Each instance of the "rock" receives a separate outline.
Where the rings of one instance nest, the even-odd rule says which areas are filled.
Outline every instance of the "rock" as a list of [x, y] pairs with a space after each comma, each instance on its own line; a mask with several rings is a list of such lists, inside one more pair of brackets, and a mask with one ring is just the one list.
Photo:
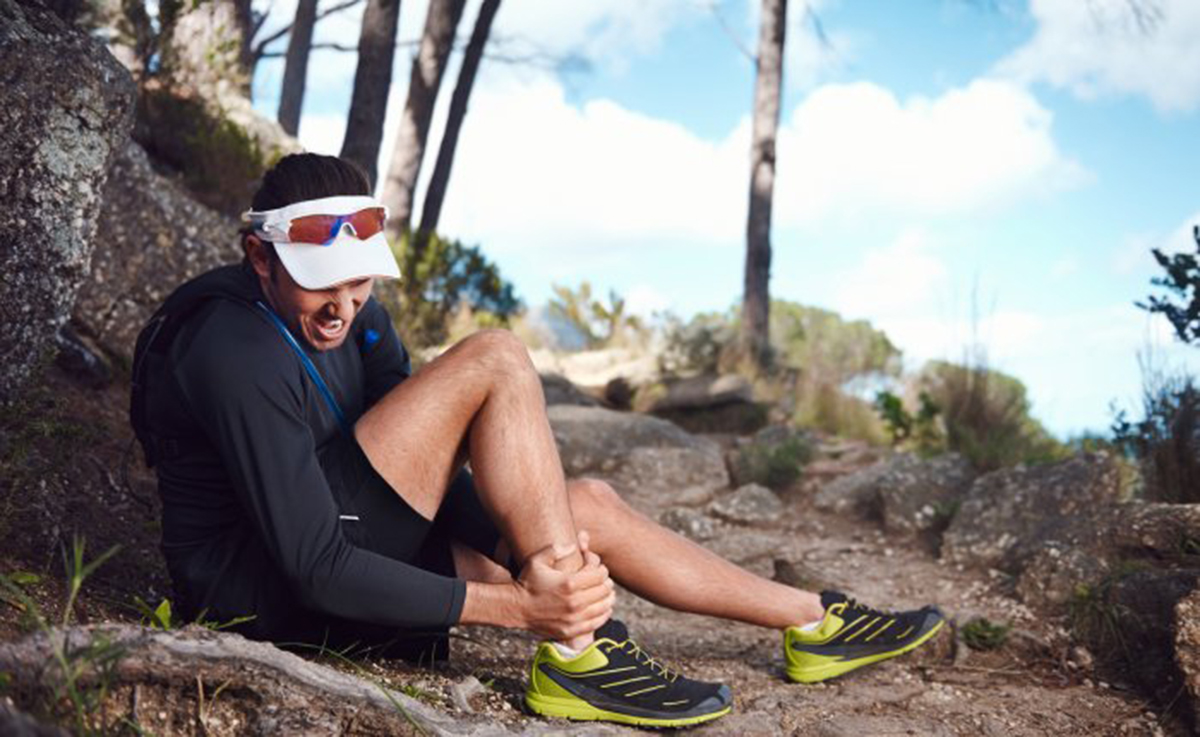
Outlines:
[[112, 381], [112, 368], [109, 362], [103, 355], [103, 351], [90, 340], [81, 336], [68, 324], [61, 329], [56, 340], [57, 354], [55, 360], [57, 366], [90, 388], [98, 389], [106, 386]]
[[616, 377], [605, 384], [603, 394], [605, 403], [612, 408], [624, 411], [632, 409], [634, 389], [625, 377]]
[[183, 282], [203, 272], [241, 259], [237, 222], [197, 202], [181, 184], [154, 171], [143, 148], [130, 141], [114, 163], [104, 194], [99, 221], [99, 239], [88, 278], [81, 288], [73, 314], [74, 322], [111, 352], [126, 359], [131, 358], [137, 333], [168, 294]]
[[97, 42], [38, 3], [0, 0], [0, 67], [3, 71], [4, 106], [0, 109], [0, 273], [0, 319], [6, 326], [0, 341], [0, 404], [9, 401], [53, 353], [57, 334], [67, 320], [78, 289], [88, 271], [101, 195], [110, 163], [127, 138], [131, 125], [135, 88], [128, 72]]
[[1200, 717], [1200, 587], [1180, 600], [1176, 605], [1174, 611], [1175, 651], [1175, 661], [1182, 675], [1184, 684], [1187, 690], [1187, 698], [1191, 700], [1193, 714]]
[[684, 503], [695, 503], [696, 497], [728, 486], [728, 474], [718, 445], [709, 440], [692, 436], [665, 420], [634, 413], [623, 413], [596, 407], [553, 405], [547, 409], [564, 468], [569, 477], [589, 476], [608, 480], [629, 501], [642, 511], [656, 516], [663, 508]]
[[548, 414], [564, 468], [569, 476], [578, 476], [588, 474], [610, 474], [636, 449], [668, 448], [693, 450], [702, 453], [710, 453], [720, 459], [719, 447], [714, 443], [691, 435], [667, 421], [634, 413], [623, 413], [601, 408], [566, 405], [553, 405], [548, 408]]
[[544, 373], [540, 375], [547, 406], [561, 404], [596, 407], [601, 405], [600, 401], [583, 391], [563, 376], [552, 373]]
[[722, 518], [732, 522], [751, 525], [761, 525], [778, 521], [784, 510], [784, 505], [776, 494], [769, 489], [757, 484], [748, 484], [727, 495], [718, 498], [709, 506], [713, 513]]
[[651, 412], [657, 412], [673, 410], [697, 410], [710, 409], [724, 404], [737, 403], [748, 403], [753, 401], [753, 387], [747, 379], [739, 375], [713, 376], [709, 375], [685, 378], [665, 383], [665, 395], [654, 398], [649, 406], [640, 409]]
[[668, 419], [693, 432], [735, 432], [741, 434], [751, 433], [763, 427], [769, 418], [767, 406], [753, 402], [753, 390], [749, 380], [737, 375], [716, 376], [704, 375], [644, 385], [633, 399], [633, 409]]
[[719, 452], [708, 446], [675, 448], [635, 448], [628, 453], [611, 474], [604, 476], [637, 507], [650, 514], [663, 507], [683, 505], [705, 493], [710, 495], [716, 490], [726, 488], [729, 484], [728, 473]]
[[888, 469], [877, 481], [883, 527], [890, 532], [913, 535], [948, 524], [976, 475], [969, 462], [959, 454], [947, 454], [926, 460], [914, 455], [904, 454], [895, 457], [888, 465]]
[[852, 514], [866, 518], [879, 518], [881, 514], [881, 506], [878, 488], [878, 480], [888, 471], [888, 461], [882, 461], [847, 475], [837, 478], [820, 488], [814, 498], [814, 504], [819, 510], [843, 514]]
[[453, 684], [450, 689], [451, 698], [458, 710], [473, 714], [474, 710], [470, 702], [472, 697], [486, 690], [485, 686], [474, 675], [469, 675]]
[[672, 508], [662, 513], [659, 517], [659, 521], [662, 525], [683, 535], [693, 540], [702, 541], [714, 538], [718, 532], [718, 523], [712, 518], [700, 511], [688, 508]]
[[743, 712], [734, 713], [713, 722], [709, 725], [698, 728], [695, 733], [704, 737], [771, 737], [787, 734], [781, 727], [778, 711], [771, 713], [764, 710], [754, 710]]
[[1016, 583], [1016, 591], [1023, 602], [1031, 606], [1041, 608], [1062, 609], [1070, 602], [1078, 584], [1099, 580], [1108, 573], [1109, 567], [1104, 558], [1089, 551], [1054, 541], [1047, 541], [1046, 546], [1037, 552], [1024, 564]]
[[[1081, 599], [1076, 618], [1077, 625], [1101, 658], [1120, 663], [1123, 672], [1162, 705], [1175, 703], [1181, 693], [1195, 694], [1186, 690], [1196, 682], [1196, 650], [1191, 647], [1196, 641], [1196, 605], [1200, 583], [1200, 570], [1160, 570], [1147, 568], [1132, 571], [1116, 577], [1106, 592], [1100, 587]], [[1195, 723], [1197, 701], [1179, 699], [1186, 717]]]
[[992, 567], [1015, 573], [1049, 541], [1054, 540], [1066, 546], [1087, 546], [1099, 531], [1096, 522], [1087, 520], [1091, 512], [1115, 504], [1120, 490], [1120, 472], [1114, 460], [1106, 453], [1085, 453], [1061, 462], [1039, 466], [1004, 469], [990, 473], [975, 481], [943, 538], [942, 553], [949, 562], [982, 567]]
[[827, 590], [841, 590], [845, 585], [834, 582], [827, 578], [823, 572], [800, 561], [792, 561], [776, 558], [773, 562], [773, 580], [797, 588], [815, 592]]

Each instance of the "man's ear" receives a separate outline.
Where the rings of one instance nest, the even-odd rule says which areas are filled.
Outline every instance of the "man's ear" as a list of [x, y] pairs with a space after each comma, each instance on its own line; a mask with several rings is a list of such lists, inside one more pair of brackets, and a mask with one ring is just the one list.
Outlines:
[[249, 234], [244, 237], [243, 246], [246, 255], [254, 271], [260, 278], [269, 279], [271, 274], [271, 256], [268, 252], [269, 247], [262, 239], [255, 235]]

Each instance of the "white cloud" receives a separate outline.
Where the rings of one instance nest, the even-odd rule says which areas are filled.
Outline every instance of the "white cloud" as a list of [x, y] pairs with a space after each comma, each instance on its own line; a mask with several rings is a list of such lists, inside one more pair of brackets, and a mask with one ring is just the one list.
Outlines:
[[[578, 106], [567, 101], [561, 86], [554, 80], [501, 77], [477, 90], [463, 134], [443, 223], [446, 229], [489, 243], [489, 247], [524, 249], [539, 245], [578, 250], [626, 245], [641, 248], [656, 240], [702, 245], [741, 245], [747, 196], [749, 133], [748, 118], [721, 141], [707, 141], [678, 124], [632, 112], [608, 100], [594, 100]], [[1084, 176], [1080, 167], [1059, 152], [1052, 135], [1052, 116], [1021, 88], [1002, 82], [978, 81], [935, 98], [915, 97], [902, 102], [884, 88], [868, 83], [820, 86], [795, 109], [780, 130], [774, 213], [777, 227], [810, 224], [828, 216], [913, 216], [967, 213], [990, 209], [1075, 184]]]
[[1168, 255], [1179, 253], [1190, 253], [1196, 250], [1194, 228], [1200, 224], [1200, 210], [1186, 219], [1167, 234], [1138, 234], [1127, 237], [1122, 244], [1113, 251], [1110, 257], [1110, 264], [1112, 272], [1120, 276], [1125, 276], [1155, 272], [1159, 269], [1151, 253], [1151, 249], [1157, 249]]
[[1161, 111], [1193, 111], [1200, 102], [1200, 24], [1200, 3], [1192, 0], [1030, 0], [1030, 12], [1038, 26], [1032, 39], [999, 64], [1002, 71], [1023, 80], [1040, 80], [1069, 90], [1086, 100], [1101, 95], [1144, 95]]
[[981, 79], [933, 98], [918, 96], [900, 102], [890, 91], [870, 83], [822, 86], [809, 95], [794, 112], [780, 133], [777, 206], [783, 221], [802, 222], [831, 212], [854, 215], [868, 210], [933, 215], [995, 207], [1018, 198], [1042, 194], [1077, 185], [1088, 177], [1081, 166], [1060, 153], [1052, 136], [1053, 115], [1024, 89], [1003, 81]]

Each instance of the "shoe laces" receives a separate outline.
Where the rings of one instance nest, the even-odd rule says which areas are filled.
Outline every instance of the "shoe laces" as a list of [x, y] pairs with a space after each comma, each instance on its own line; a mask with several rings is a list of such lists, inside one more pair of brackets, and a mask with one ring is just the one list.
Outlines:
[[631, 639], [621, 643], [618, 649], [626, 652], [633, 656], [636, 662], [643, 664], [650, 668], [652, 672], [669, 682], [677, 681], [680, 673], [671, 669], [666, 665], [650, 655]]

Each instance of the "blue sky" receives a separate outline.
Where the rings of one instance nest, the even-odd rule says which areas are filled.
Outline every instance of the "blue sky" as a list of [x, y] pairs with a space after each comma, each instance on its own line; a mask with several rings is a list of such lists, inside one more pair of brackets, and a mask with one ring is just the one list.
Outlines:
[[[1144, 0], [1154, 13], [1148, 26], [1138, 27], [1125, 0], [921, 0], [904, 4], [853, 0], [791, 0], [775, 201], [772, 296], [833, 309], [885, 329], [913, 367], [930, 358], [956, 358], [973, 339], [985, 343], [991, 364], [1021, 378], [1030, 389], [1036, 415], [1061, 436], [1109, 425], [1111, 402], [1132, 407], [1140, 391], [1138, 353], [1150, 350], [1158, 362], [1200, 371], [1200, 349], [1174, 345], [1165, 323], [1134, 308], [1156, 271], [1148, 249], [1190, 250], [1190, 227], [1200, 219], [1200, 4], [1190, 0]], [[545, 301], [553, 282], [615, 288], [642, 312], [724, 310], [741, 297], [753, 67], [743, 50], [756, 44], [757, 3], [740, 0], [504, 0], [494, 32], [504, 50], [581, 54], [591, 71], [562, 77], [544, 69], [486, 61], [472, 101], [442, 221], [444, 232], [484, 246], [530, 305]], [[352, 55], [315, 52], [299, 138], [310, 150], [338, 152], [354, 69]], [[408, 52], [398, 59], [381, 168], [385, 168], [408, 77]], [[282, 65], [268, 61], [255, 81], [256, 105], [273, 115]], [[349, 13], [325, 20], [317, 39], [357, 39], [357, 16]], [[425, 2], [404, 0], [400, 34], [414, 39], [423, 24]], [[830, 44], [818, 42], [805, 9], [817, 15]], [[449, 94], [446, 86], [434, 127], [436, 136]], [[473, 21], [478, 3], [469, 1], [464, 26]]]

